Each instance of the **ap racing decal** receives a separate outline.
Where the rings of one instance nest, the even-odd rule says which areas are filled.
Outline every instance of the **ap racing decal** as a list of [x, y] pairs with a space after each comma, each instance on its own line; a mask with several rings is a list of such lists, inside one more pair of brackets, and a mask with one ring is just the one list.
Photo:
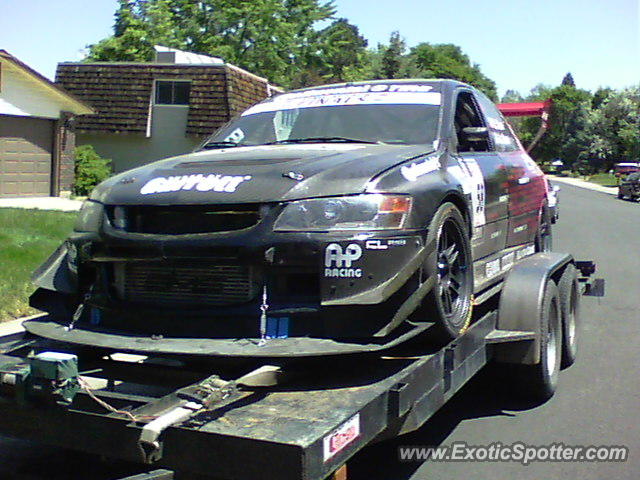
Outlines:
[[458, 158], [458, 164], [448, 168], [449, 173], [453, 175], [460, 183], [464, 193], [470, 196], [472, 205], [473, 227], [480, 227], [486, 224], [485, 210], [486, 196], [484, 176], [476, 160], [472, 158]]
[[324, 276], [334, 278], [358, 278], [362, 277], [362, 268], [352, 265], [362, 257], [362, 247], [356, 243], [352, 243], [343, 248], [339, 243], [331, 243], [325, 248]]
[[280, 95], [267, 102], [262, 103], [250, 108], [241, 115], [245, 116], [259, 113], [293, 109], [329, 106], [377, 104], [417, 104], [437, 106], [441, 104], [441, 94], [433, 91], [433, 87], [428, 85], [414, 84], [365, 84], [331, 88], [319, 89]]
[[251, 180], [251, 175], [243, 175], [237, 176], [214, 174], [193, 174], [189, 175], [162, 177], [157, 177], [149, 181], [141, 188], [140, 193], [143, 195], [174, 192], [181, 190], [187, 191], [194, 190], [201, 192], [207, 192], [211, 191], [233, 193], [241, 183]]

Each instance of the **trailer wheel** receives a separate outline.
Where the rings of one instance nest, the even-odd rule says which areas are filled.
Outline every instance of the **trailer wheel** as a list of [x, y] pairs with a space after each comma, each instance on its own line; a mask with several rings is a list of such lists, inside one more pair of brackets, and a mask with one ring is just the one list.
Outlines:
[[427, 235], [427, 243], [434, 241], [436, 246], [433, 252], [427, 259], [425, 265], [425, 273], [435, 278], [436, 282], [432, 290], [423, 302], [426, 312], [431, 318], [435, 317], [436, 325], [435, 336], [442, 340], [450, 340], [459, 336], [468, 328], [471, 319], [472, 305], [473, 282], [471, 252], [467, 225], [462, 215], [456, 206], [451, 203], [444, 203], [439, 208], [430, 223]]
[[617, 194], [617, 198], [619, 199], [623, 199], [624, 197], [624, 196], [620, 190], [619, 190]]
[[579, 309], [580, 295], [577, 271], [573, 264], [568, 264], [558, 283], [560, 306], [562, 322], [562, 357], [561, 364], [562, 368], [566, 368], [572, 365], [575, 361], [578, 347], [577, 340], [577, 331], [579, 323]]
[[559, 291], [554, 281], [550, 280], [546, 284], [540, 321], [541, 340], [540, 345], [540, 363], [533, 365], [522, 365], [517, 378], [520, 384], [522, 393], [528, 398], [543, 401], [549, 399], [554, 393], [557, 387], [561, 362], [562, 336], [560, 303], [559, 298]]

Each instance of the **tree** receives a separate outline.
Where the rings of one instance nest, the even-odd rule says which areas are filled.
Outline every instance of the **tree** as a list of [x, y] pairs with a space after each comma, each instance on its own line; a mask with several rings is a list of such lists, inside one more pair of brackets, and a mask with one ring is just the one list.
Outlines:
[[590, 129], [590, 118], [591, 96], [590, 92], [567, 85], [561, 85], [549, 91], [549, 98], [553, 101], [549, 121], [549, 128], [533, 151], [534, 155], [541, 161], [550, 161], [556, 158], [561, 158], [567, 166], [571, 166], [580, 156], [588, 152], [594, 139]]
[[575, 87], [576, 86], [572, 75], [569, 71], [563, 78], [561, 85], [570, 86]]
[[411, 49], [409, 56], [420, 72], [421, 76], [434, 78], [446, 78], [458, 80], [472, 85], [480, 89], [492, 100], [497, 100], [497, 91], [495, 83], [482, 73], [478, 64], [472, 64], [468, 56], [462, 52], [461, 47], [451, 44], [440, 44], [432, 45], [428, 43], [422, 43]]
[[590, 147], [590, 152], [593, 156], [603, 159], [609, 169], [615, 163], [627, 161], [640, 161], [640, 86], [617, 91], [610, 92], [598, 107], [592, 113], [590, 133], [597, 139]]
[[196, 2], [189, 0], [119, 0], [114, 29], [114, 35], [90, 47], [88, 60], [111, 61], [150, 61], [153, 57], [153, 45], [158, 44], [218, 57], [266, 77], [286, 87], [294, 76], [317, 54], [317, 31], [313, 28], [317, 22], [329, 19], [334, 13], [333, 1], [313, 0], [203, 0]]
[[607, 87], [605, 88], [600, 87], [593, 95], [592, 104], [592, 109], [598, 109], [610, 95], [614, 93], [613, 89]]
[[[337, 82], [346, 80], [347, 72], [352, 76], [358, 76], [358, 67], [363, 67], [362, 63], [368, 42], [359, 32], [358, 27], [348, 22], [348, 20], [343, 18], [335, 21], [329, 26], [319, 32], [318, 38], [320, 46], [319, 56], [324, 64], [325, 76], [326, 81]], [[353, 69], [349, 72], [349, 68]]]
[[508, 91], [507, 89], [501, 100], [501, 103], [516, 103], [523, 102], [523, 97], [518, 91], [510, 89]]
[[406, 43], [403, 37], [401, 37], [398, 31], [393, 31], [390, 37], [389, 44], [387, 47], [382, 49], [381, 68], [381, 72], [382, 78], [391, 79], [398, 78], [403, 62], [403, 58], [406, 48]]

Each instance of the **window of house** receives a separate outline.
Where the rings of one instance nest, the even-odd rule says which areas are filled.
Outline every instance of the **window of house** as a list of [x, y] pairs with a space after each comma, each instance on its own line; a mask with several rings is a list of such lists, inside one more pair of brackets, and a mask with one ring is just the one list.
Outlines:
[[160, 105], [189, 105], [190, 82], [186, 81], [172, 81], [161, 80], [156, 81], [155, 104]]

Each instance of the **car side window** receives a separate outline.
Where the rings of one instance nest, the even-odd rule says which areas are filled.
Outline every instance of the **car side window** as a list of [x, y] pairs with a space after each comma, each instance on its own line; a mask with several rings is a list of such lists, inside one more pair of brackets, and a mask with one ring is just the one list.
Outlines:
[[454, 123], [455, 132], [457, 137], [458, 149], [459, 152], [487, 152], [493, 150], [487, 137], [480, 139], [472, 139], [463, 133], [463, 130], [468, 127], [486, 127], [486, 126], [471, 92], [467, 91], [460, 91], [457, 97], [455, 110]]
[[480, 92], [476, 92], [476, 96], [481, 110], [487, 120], [490, 137], [495, 147], [495, 151], [504, 152], [516, 151], [520, 149], [518, 142], [506, 122], [504, 118], [494, 103], [490, 99]]

